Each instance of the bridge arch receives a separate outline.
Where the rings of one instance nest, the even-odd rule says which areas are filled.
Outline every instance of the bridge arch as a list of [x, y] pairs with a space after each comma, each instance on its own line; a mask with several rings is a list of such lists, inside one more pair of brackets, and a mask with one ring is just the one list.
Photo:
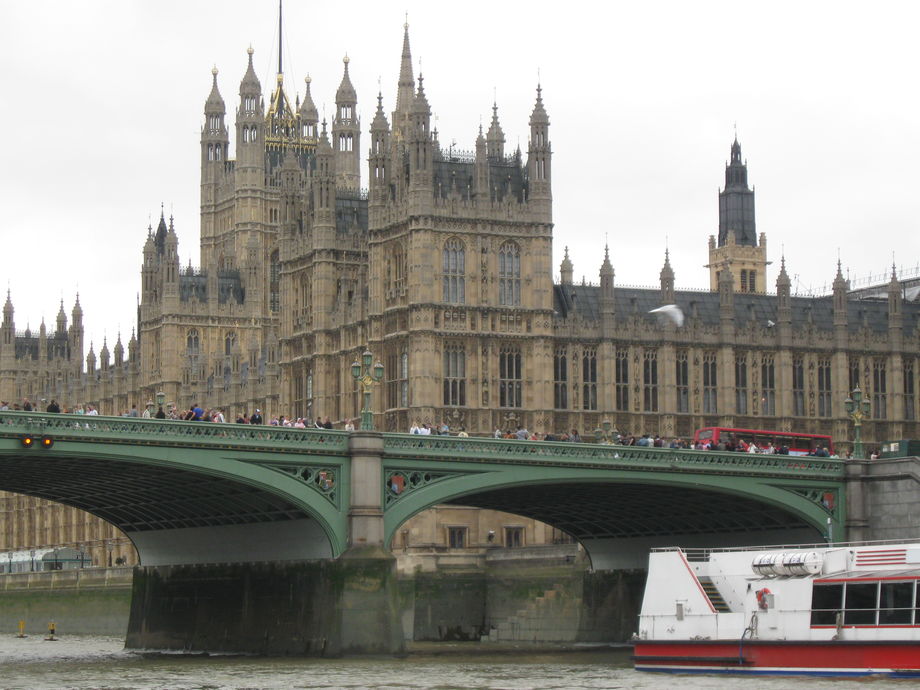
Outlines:
[[[340, 450], [345, 447], [335, 433], [312, 436], [312, 446], [301, 433], [298, 445], [284, 443], [284, 436], [266, 429], [211, 424], [95, 418], [78, 422], [72, 417], [5, 420], [0, 426], [0, 489], [40, 497], [84, 510], [118, 527], [133, 541], [143, 565], [314, 559], [338, 556], [345, 548], [345, 527], [350, 476], [347, 458]], [[54, 444], [49, 448], [23, 446], [21, 439], [26, 435], [48, 436]], [[159, 430], [161, 438], [152, 437], [151, 429]]]
[[[403, 523], [418, 512], [442, 503], [494, 509], [534, 518], [569, 533], [584, 545], [596, 569], [644, 567], [649, 547], [667, 545], [712, 547], [719, 546], [822, 541], [828, 536], [843, 539], [843, 496], [841, 481], [819, 477], [802, 462], [794, 459], [789, 472], [774, 471], [751, 475], [737, 472], [691, 471], [677, 463], [678, 456], [655, 449], [657, 467], [619, 457], [604, 467], [598, 462], [525, 464], [483, 460], [436, 463], [419, 458], [395, 457], [386, 460], [386, 539], [389, 544]], [[401, 477], [394, 488], [391, 480], [394, 475]], [[737, 453], [726, 460], [738, 462]]]

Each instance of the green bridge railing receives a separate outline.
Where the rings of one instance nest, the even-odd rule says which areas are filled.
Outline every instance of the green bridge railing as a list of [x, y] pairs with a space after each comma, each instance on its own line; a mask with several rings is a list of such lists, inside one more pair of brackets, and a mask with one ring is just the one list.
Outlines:
[[[811, 479], [838, 480], [844, 479], [844, 461], [838, 459], [788, 455], [670, 449], [590, 443], [505, 440], [484, 438], [398, 434], [384, 433], [384, 456], [408, 460], [562, 466], [760, 476], [785, 476]], [[220, 424], [152, 419], [4, 411], [0, 413], [0, 437], [50, 435], [56, 440], [96, 441], [126, 444], [201, 447], [347, 455], [349, 432], [335, 430], [299, 429], [266, 425]]]

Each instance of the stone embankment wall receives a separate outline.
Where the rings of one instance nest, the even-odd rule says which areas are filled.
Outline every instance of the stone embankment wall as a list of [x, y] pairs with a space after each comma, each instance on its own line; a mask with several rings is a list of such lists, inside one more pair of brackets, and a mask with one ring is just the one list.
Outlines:
[[[913, 457], [856, 461], [857, 467], [849, 468], [858, 472], [848, 471], [848, 478], [851, 484], [848, 493], [849, 540], [888, 540], [915, 539], [920, 537], [920, 458]], [[864, 502], [862, 506], [858, 505], [859, 500]]]
[[[349, 645], [360, 647], [399, 646], [392, 640], [360, 639], [361, 631], [381, 630], [366, 619], [391, 601], [406, 640], [428, 641], [539, 642], [625, 642], [635, 630], [645, 577], [644, 571], [591, 572], [575, 545], [527, 549], [495, 549], [488, 554], [486, 570], [422, 573], [398, 579], [392, 597], [379, 595], [391, 576], [389, 569], [377, 564], [331, 562], [141, 568], [135, 580], [131, 568], [90, 568], [81, 570], [0, 575], [0, 634], [15, 634], [19, 620], [26, 620], [27, 634], [44, 634], [50, 621], [55, 621], [59, 634], [88, 634], [127, 635], [129, 647], [184, 649], [219, 648], [222, 642], [257, 653], [328, 655], [346, 653]], [[136, 619], [128, 631], [133, 590]]]
[[480, 640], [484, 642], [620, 642], [628, 640], [635, 630], [645, 579], [645, 571], [617, 571], [593, 572], [574, 545], [553, 548], [496, 550], [487, 557], [486, 571], [461, 573], [421, 573], [403, 583], [403, 630], [415, 640]]
[[0, 575], [0, 634], [12, 634], [18, 630], [18, 621], [24, 621], [26, 634], [33, 635], [45, 634], [49, 623], [53, 621], [59, 634], [97, 634], [122, 636], [126, 633], [131, 602], [132, 582], [132, 567], [116, 567], [112, 568], [94, 568]]

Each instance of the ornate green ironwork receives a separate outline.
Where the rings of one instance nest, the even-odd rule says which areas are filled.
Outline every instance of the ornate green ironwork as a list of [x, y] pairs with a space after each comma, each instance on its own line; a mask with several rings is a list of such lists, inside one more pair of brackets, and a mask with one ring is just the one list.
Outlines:
[[681, 471], [764, 476], [793, 476], [801, 478], [843, 479], [845, 462], [838, 459], [771, 454], [759, 454], [652, 448], [632, 446], [539, 441], [535, 442], [401, 434], [388, 434], [384, 436], [385, 455], [439, 461], [459, 460], [464, 462], [537, 465], [555, 465], [677, 472]]
[[61, 414], [44, 414], [16, 411], [2, 411], [0, 415], [0, 434], [28, 432], [38, 434], [53, 433], [56, 439], [86, 439], [138, 445], [180, 445], [186, 447], [224, 447], [236, 449], [269, 449], [275, 452], [317, 453], [347, 455], [348, 435], [345, 431], [301, 429], [263, 425], [224, 424], [184, 421]]
[[294, 466], [290, 465], [266, 464], [264, 466], [281, 472], [296, 479], [318, 493], [336, 507], [340, 508], [338, 485], [340, 480], [339, 472], [336, 468], [328, 466], [308, 465]]
[[444, 472], [436, 472], [413, 469], [391, 469], [386, 472], [384, 492], [384, 508], [386, 508], [421, 488], [453, 477], [462, 476], [458, 473]]

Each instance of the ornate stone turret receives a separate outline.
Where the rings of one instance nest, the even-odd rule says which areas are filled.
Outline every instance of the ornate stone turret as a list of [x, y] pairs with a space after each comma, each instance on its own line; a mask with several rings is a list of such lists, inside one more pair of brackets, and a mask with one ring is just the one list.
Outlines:
[[781, 327], [790, 325], [792, 312], [791, 305], [791, 281], [786, 271], [785, 262], [785, 257], [781, 257], [781, 265], [780, 272], [776, 280], [777, 300], [777, 320]]
[[718, 244], [712, 236], [709, 243], [710, 290], [719, 290], [719, 275], [729, 269], [735, 281], [734, 290], [741, 293], [764, 293], [766, 288], [766, 268], [769, 263], [766, 257], [766, 235], [761, 233], [758, 240], [755, 227], [754, 202], [754, 191], [748, 187], [746, 161], [742, 162], [740, 145], [736, 137], [731, 147], [731, 158], [725, 169], [725, 188], [719, 192], [719, 223]]
[[408, 30], [409, 26], [407, 22], [404, 26], [404, 38], [402, 50], [396, 104], [396, 108], [392, 117], [392, 125], [394, 136], [398, 139], [406, 139], [409, 126], [409, 121], [415, 96], [415, 84], [413, 72]]
[[318, 130], [317, 126], [319, 121], [318, 111], [312, 97], [311, 88], [312, 79], [309, 74], [305, 78], [305, 92], [303, 101], [300, 106], [299, 112], [301, 125], [301, 136], [305, 139], [315, 141], [318, 135]]
[[605, 338], [612, 338], [614, 334], [615, 302], [614, 285], [614, 270], [609, 258], [609, 247], [605, 245], [605, 253], [604, 260], [599, 272], [600, 282], [600, 300], [601, 326], [602, 336]]
[[552, 215], [551, 192], [551, 164], [552, 154], [548, 131], [550, 122], [542, 101], [542, 88], [538, 83], [536, 102], [530, 118], [530, 136], [528, 158], [529, 201], [532, 206], [539, 206], [547, 222], [551, 222]]
[[118, 334], [116, 343], [114, 347], [114, 362], [115, 366], [120, 368], [123, 364], [124, 360], [124, 348], [121, 340], [120, 331]]
[[64, 302], [61, 298], [59, 311], [56, 318], [56, 335], [65, 335], [67, 331], [67, 318], [64, 309]]
[[675, 300], [674, 289], [675, 291], [675, 277], [674, 272], [669, 262], [669, 252], [666, 248], [665, 257], [665, 261], [660, 273], [661, 298], [662, 304], [673, 304]]
[[382, 94], [378, 93], [378, 103], [376, 113], [371, 125], [371, 146], [368, 159], [370, 179], [369, 183], [370, 197], [369, 201], [373, 207], [385, 203], [389, 195], [390, 175], [388, 160], [390, 149], [390, 130], [382, 105]]
[[490, 159], [497, 160], [503, 159], [504, 153], [505, 136], [500, 125], [497, 113], [497, 103], [493, 103], [492, 109], [493, 113], [490, 126], [486, 135], [487, 149], [487, 154]]
[[93, 375], [96, 370], [96, 364], [97, 362], [92, 341], [91, 341], [88, 352], [86, 358], [86, 372], [90, 375], [91, 381], [94, 377]]
[[247, 185], [261, 185], [264, 166], [265, 138], [262, 95], [261, 86], [253, 67], [253, 50], [250, 46], [247, 52], [249, 57], [247, 70], [240, 84], [240, 103], [237, 113], [236, 124], [237, 160], [236, 169], [238, 173], [244, 173], [245, 179], [240, 181]]
[[335, 151], [335, 165], [338, 187], [356, 191], [360, 186], [360, 119], [357, 115], [357, 96], [349, 75], [349, 56], [343, 58], [344, 70], [342, 80], [336, 94], [336, 112], [332, 126], [332, 138]]
[[564, 249], [564, 257], [560, 265], [561, 285], [572, 285], [573, 277], [573, 265], [569, 257], [568, 245]]
[[412, 107], [408, 137], [410, 182], [409, 183], [409, 193], [426, 191], [425, 196], [430, 199], [433, 179], [432, 174], [432, 148], [430, 126], [431, 111], [424, 90], [423, 77], [420, 73], [418, 84], [418, 89]]
[[903, 317], [902, 313], [903, 299], [903, 291], [900, 283], [897, 277], [896, 268], [893, 262], [892, 266], [891, 277], [888, 288], [888, 318], [889, 328], [892, 330], [901, 331], [903, 324]]
[[845, 331], [848, 319], [847, 308], [847, 300], [848, 282], [844, 279], [840, 260], [838, 258], [837, 273], [833, 282], [833, 310], [834, 314], [833, 318], [835, 328], [841, 328]]

